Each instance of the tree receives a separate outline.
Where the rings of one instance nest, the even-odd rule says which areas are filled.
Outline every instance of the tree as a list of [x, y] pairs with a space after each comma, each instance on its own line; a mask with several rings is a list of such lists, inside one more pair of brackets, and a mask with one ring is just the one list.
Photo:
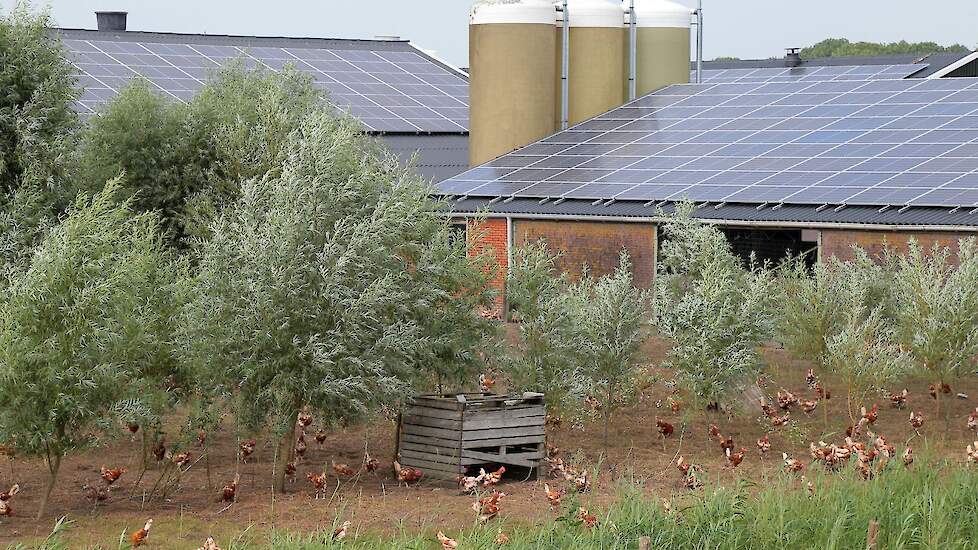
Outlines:
[[430, 388], [432, 375], [439, 392], [444, 391], [444, 384], [462, 385], [471, 379], [491, 361], [497, 344], [496, 323], [483, 313], [492, 309], [497, 292], [491, 284], [499, 265], [492, 250], [476, 250], [474, 244], [481, 242], [479, 234], [467, 239], [458, 239], [439, 224], [431, 224], [429, 219], [429, 225], [421, 229], [431, 237], [420, 250], [418, 260], [412, 263], [413, 270], [409, 271], [409, 286], [404, 290], [411, 301], [409, 305], [410, 318], [420, 329], [420, 337], [427, 345], [418, 348], [411, 362], [418, 366], [420, 385]]
[[185, 133], [188, 109], [186, 105], [165, 99], [144, 79], [135, 79], [108, 103], [99, 115], [91, 119], [83, 134], [78, 154], [80, 188], [86, 191], [100, 188], [108, 180], [121, 176], [123, 189], [137, 211], [159, 211], [167, 229], [176, 240], [183, 234], [179, 222], [187, 196], [204, 188], [207, 175], [207, 166], [195, 162], [202, 156], [200, 152], [192, 149]]
[[610, 419], [618, 405], [617, 394], [635, 378], [641, 357], [641, 347], [645, 340], [644, 327], [648, 321], [650, 294], [635, 287], [632, 272], [632, 265], [625, 249], [620, 252], [619, 264], [614, 272], [595, 281], [586, 274], [571, 292], [576, 301], [583, 368], [591, 380], [591, 391], [601, 399], [604, 418], [604, 445], [607, 450]]
[[519, 338], [506, 358], [506, 368], [511, 384], [517, 389], [543, 393], [549, 411], [558, 416], [576, 409], [587, 390], [579, 344], [579, 316], [575, 310], [577, 304], [569, 293], [568, 283], [564, 275], [556, 273], [555, 264], [559, 256], [548, 249], [543, 240], [514, 248], [506, 285], [512, 318], [517, 323]]
[[802, 49], [800, 53], [803, 58], [846, 57], [855, 56], [904, 55], [916, 55], [934, 53], [970, 53], [971, 49], [960, 44], [955, 44], [948, 46], [942, 46], [934, 42], [926, 42], [910, 43], [903, 41], [889, 43], [851, 42], [844, 38], [830, 38], [808, 47]]
[[833, 257], [817, 262], [810, 269], [802, 258], [786, 261], [781, 267], [779, 278], [782, 288], [779, 295], [782, 299], [778, 309], [778, 335], [786, 350], [796, 357], [813, 361], [823, 369], [827, 370], [824, 364], [828, 342], [841, 328], [845, 315], [846, 296], [845, 289], [845, 264], [840, 260]]
[[852, 261], [831, 257], [816, 263], [810, 270], [801, 259], [786, 263], [780, 271], [782, 288], [778, 308], [778, 333], [787, 351], [796, 357], [813, 362], [818, 371], [840, 375], [846, 383], [848, 410], [851, 420], [855, 421], [855, 409], [866, 397], [869, 389], [881, 386], [902, 372], [906, 365], [906, 357], [894, 343], [893, 318], [895, 310], [893, 295], [892, 252], [888, 250], [879, 263], [874, 262], [864, 250], [855, 246]]
[[[167, 310], [160, 307], [174, 280], [161, 237], [158, 218], [149, 214], [133, 215], [128, 202], [117, 200], [118, 185], [111, 183], [90, 201], [80, 195], [64, 220], [46, 236], [35, 251], [26, 270], [12, 277], [0, 310], [0, 439], [26, 455], [43, 457], [51, 475], [37, 517], [43, 516], [64, 455], [98, 443], [97, 434], [129, 409], [139, 407], [141, 383], [148, 365], [159, 365], [168, 343], [158, 329]], [[129, 398], [128, 405], [119, 405]]]
[[[867, 307], [859, 290], [851, 290], [845, 294], [846, 298], [843, 307], [842, 321], [836, 330], [827, 338], [822, 361], [829, 370], [842, 376], [847, 385], [847, 408], [851, 423], [856, 423], [856, 407], [866, 399], [871, 389], [880, 389], [883, 384], [895, 378], [906, 371], [907, 357], [893, 341], [893, 327], [884, 316], [882, 307]], [[854, 281], [851, 288], [860, 286], [860, 281]]]
[[773, 303], [776, 287], [770, 270], [753, 266], [745, 268], [721, 232], [691, 217], [693, 206], [688, 203], [680, 206], [675, 215], [661, 227], [666, 236], [661, 248], [657, 276], [654, 324], [663, 335], [674, 340], [675, 344], [669, 353], [666, 365], [676, 369], [679, 380], [693, 395], [710, 403], [720, 403], [729, 397], [734, 386], [754, 379], [762, 366], [757, 349], [774, 329]]
[[[936, 384], [939, 409], [943, 384], [956, 380], [964, 374], [974, 372], [975, 358], [978, 353], [978, 246], [973, 238], [960, 240], [956, 264], [952, 262], [950, 249], [936, 245], [928, 251], [912, 240], [907, 253], [895, 259], [894, 289], [895, 301], [900, 307], [896, 309], [897, 326], [896, 337], [901, 346], [908, 351], [917, 368], [931, 376]], [[943, 411], [949, 423], [949, 406]]]
[[65, 185], [69, 153], [74, 148], [78, 119], [72, 105], [78, 95], [71, 65], [66, 58], [56, 33], [50, 33], [51, 21], [47, 13], [33, 14], [28, 3], [18, 3], [8, 14], [0, 14], [0, 101], [0, 261], [5, 274], [23, 268], [32, 248], [71, 199]]
[[206, 237], [209, 225], [224, 206], [234, 203], [241, 194], [241, 184], [247, 180], [277, 174], [291, 151], [283, 148], [289, 137], [306, 117], [325, 110], [333, 109], [324, 93], [315, 85], [311, 76], [288, 65], [278, 72], [247, 69], [236, 60], [213, 75], [188, 106], [187, 137], [190, 149], [201, 151], [201, 161], [210, 176], [205, 187], [187, 197], [187, 203], [182, 223], [187, 236]]
[[278, 72], [247, 70], [238, 62], [233, 62], [209, 77], [201, 91], [187, 105], [162, 97], [144, 80], [136, 79], [109, 103], [100, 115], [92, 119], [83, 133], [77, 156], [80, 189], [90, 192], [101, 188], [108, 179], [123, 176], [124, 188], [138, 211], [160, 211], [174, 243], [183, 243], [189, 235], [202, 234], [215, 212], [238, 197], [241, 182], [254, 177], [260, 177], [280, 166], [287, 152], [279, 148], [305, 115], [326, 105], [325, 96], [314, 86], [310, 77], [290, 67]]
[[[293, 457], [297, 413], [307, 405], [328, 419], [353, 419], [402, 395], [419, 373], [418, 359], [427, 355], [435, 325], [419, 326], [418, 313], [435, 314], [439, 308], [417, 302], [436, 295], [448, 301], [452, 288], [419, 291], [420, 284], [442, 285], [442, 277], [426, 278], [458, 264], [457, 249], [443, 245], [450, 228], [429, 197], [429, 187], [399, 168], [395, 157], [381, 153], [356, 122], [325, 109], [309, 115], [275, 148], [287, 153], [281, 165], [242, 185], [240, 198], [220, 212], [209, 228], [210, 238], [196, 240], [199, 274], [194, 278], [195, 293], [182, 322], [185, 346], [191, 356], [209, 364], [212, 379], [235, 391], [239, 419], [252, 429], [271, 424], [282, 437], [277, 457], [288, 463]], [[284, 467], [277, 472], [276, 490], [285, 491]], [[449, 287], [458, 282], [451, 274]]]

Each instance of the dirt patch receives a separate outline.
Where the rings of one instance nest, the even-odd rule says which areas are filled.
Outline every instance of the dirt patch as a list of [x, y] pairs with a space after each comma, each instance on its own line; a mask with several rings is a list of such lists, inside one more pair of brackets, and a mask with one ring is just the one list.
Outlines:
[[[66, 458], [60, 482], [52, 497], [49, 516], [37, 522], [33, 519], [45, 484], [46, 470], [41, 461], [0, 458], [0, 490], [18, 482], [22, 492], [10, 501], [16, 515], [0, 520], [0, 544], [44, 538], [62, 514], [76, 523], [66, 536], [73, 548], [98, 544], [113, 548], [123, 530], [134, 531], [150, 516], [155, 520], [149, 548], [195, 548], [210, 533], [224, 540], [242, 534], [259, 537], [274, 528], [304, 532], [332, 526], [335, 520], [351, 520], [355, 530], [385, 533], [437, 528], [454, 529], [471, 525], [475, 517], [470, 507], [474, 499], [453, 488], [425, 482], [413, 487], [398, 486], [390, 469], [394, 448], [394, 423], [384, 421], [330, 433], [323, 446], [310, 437], [306, 459], [298, 464], [298, 478], [288, 495], [275, 495], [271, 489], [275, 441], [263, 437], [250, 463], [236, 465], [237, 440], [229, 423], [208, 438], [211, 467], [210, 489], [203, 461], [197, 462], [181, 479], [181, 487], [164, 502], [143, 502], [142, 496], [159, 477], [159, 470], [148, 470], [138, 489], [133, 486], [140, 470], [140, 444], [124, 437], [102, 449]], [[754, 407], [730, 417], [687, 407], [675, 413], [668, 405], [671, 389], [662, 383], [672, 375], [659, 367], [669, 344], [652, 338], [646, 347], [650, 366], [659, 382], [644, 391], [638, 403], [617, 413], [611, 424], [611, 443], [606, 455], [602, 445], [603, 424], [597, 419], [578, 429], [565, 426], [550, 434], [550, 441], [561, 448], [566, 461], [601, 469], [593, 491], [580, 497], [584, 505], [597, 508], [613, 499], [619, 482], [635, 483], [650, 493], [665, 494], [684, 490], [673, 463], [677, 454], [705, 468], [705, 475], [726, 484], [744, 478], [757, 480], [780, 469], [782, 450], [807, 462], [809, 441], [841, 441], [848, 423], [843, 387], [834, 380], [822, 381], [835, 394], [827, 404], [828, 426], [823, 425], [824, 400], [811, 416], [795, 408], [790, 426], [771, 433], [772, 451], [761, 458], [754, 442], [771, 428]], [[968, 399], [949, 399], [953, 422], [946, 434], [924, 380], [905, 380], [890, 389], [911, 391], [905, 409], [894, 409], [882, 395], [878, 400], [881, 412], [873, 431], [884, 434], [901, 452], [909, 440], [916, 450], [933, 458], [964, 462], [964, 448], [975, 436], [966, 429], [965, 419], [978, 403], [978, 382], [970, 377], [953, 390], [970, 395]], [[500, 517], [512, 522], [540, 522], [552, 519], [540, 481], [506, 480], [499, 488], [506, 493]], [[815, 398], [804, 379], [805, 364], [772, 347], [763, 351], [769, 365], [767, 395], [784, 387], [804, 399]], [[357, 467], [366, 448], [383, 463], [379, 472], [341, 481], [331, 474], [327, 499], [313, 500], [314, 488], [304, 479], [307, 473], [321, 471], [333, 461]], [[98, 470], [102, 465], [128, 468], [109, 501], [95, 506], [84, 497], [81, 487], [98, 481]], [[749, 451], [742, 465], [733, 470], [707, 430], [711, 422]], [[218, 502], [220, 487], [232, 479], [237, 468], [243, 476], [236, 501], [231, 507]], [[909, 411], [922, 411], [926, 418], [921, 437], [916, 435], [908, 423]], [[676, 433], [664, 441], [654, 426], [656, 417], [676, 425]]]

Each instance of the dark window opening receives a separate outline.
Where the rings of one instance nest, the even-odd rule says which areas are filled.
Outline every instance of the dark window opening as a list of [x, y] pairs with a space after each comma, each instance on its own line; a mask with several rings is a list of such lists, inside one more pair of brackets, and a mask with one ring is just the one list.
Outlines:
[[803, 235], [803, 230], [719, 227], [730, 243], [734, 253], [740, 257], [745, 263], [749, 262], [752, 252], [756, 263], [762, 265], [767, 262], [774, 267], [789, 257], [797, 258], [803, 255], [809, 267], [813, 267], [817, 259], [817, 241], [811, 239], [810, 235]]
[[[745, 267], [749, 264], [752, 252], [757, 265], [763, 265], [766, 261], [774, 268], [788, 257], [795, 258], [803, 257], [809, 268], [813, 268], [818, 258], [818, 239], [816, 231], [808, 231], [788, 229], [779, 229], [727, 227], [718, 227], [731, 245], [733, 253], [742, 259]], [[664, 239], [664, 231], [658, 231], [660, 250]]]

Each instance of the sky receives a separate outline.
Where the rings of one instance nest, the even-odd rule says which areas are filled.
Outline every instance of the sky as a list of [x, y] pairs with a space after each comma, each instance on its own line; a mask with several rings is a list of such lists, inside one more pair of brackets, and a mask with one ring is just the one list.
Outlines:
[[[129, 12], [129, 29], [166, 32], [355, 38], [371, 38], [378, 35], [396, 35], [409, 40], [459, 67], [467, 66], [467, 29], [470, 0], [107, 0], [34, 0], [34, 6], [49, 5], [58, 26], [69, 28], [95, 28], [94, 10], [123, 10]], [[944, 44], [961, 43], [971, 48], [978, 47], [978, 0], [704, 0], [704, 59], [725, 56], [763, 58], [782, 55], [786, 47], [803, 47], [830, 37], [843, 37], [855, 41], [933, 41]], [[0, 4], [6, 12], [17, 0], [0, 0]], [[696, 0], [678, 0], [692, 8]]]

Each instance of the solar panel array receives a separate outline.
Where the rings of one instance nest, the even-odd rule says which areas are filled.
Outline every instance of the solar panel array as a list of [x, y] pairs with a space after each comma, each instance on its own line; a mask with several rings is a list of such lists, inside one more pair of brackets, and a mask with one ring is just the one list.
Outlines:
[[[904, 79], [929, 67], [927, 64], [904, 64], [900, 65], [827, 66], [807, 66], [799, 67], [708, 69], [703, 71], [703, 83], [740, 82], [770, 82], [819, 81]], [[695, 70], [691, 74], [691, 81], [695, 81]]]
[[516, 197], [555, 199], [674, 201], [805, 204], [970, 207], [978, 205], [978, 78], [710, 84], [672, 86], [438, 184], [442, 194], [453, 196]]
[[317, 85], [329, 93], [331, 100], [339, 107], [352, 113], [370, 130], [400, 132], [465, 132], [468, 128], [468, 83], [465, 78], [407, 47], [402, 51], [350, 49], [325, 49], [282, 47], [241, 47], [228, 45], [63, 39], [78, 72], [78, 78], [85, 91], [78, 104], [78, 110], [91, 115], [125, 87], [133, 77], [142, 76], [167, 96], [186, 102], [198, 92], [212, 72], [234, 60], [240, 60], [248, 67], [260, 66], [277, 71], [290, 64], [313, 77]]

